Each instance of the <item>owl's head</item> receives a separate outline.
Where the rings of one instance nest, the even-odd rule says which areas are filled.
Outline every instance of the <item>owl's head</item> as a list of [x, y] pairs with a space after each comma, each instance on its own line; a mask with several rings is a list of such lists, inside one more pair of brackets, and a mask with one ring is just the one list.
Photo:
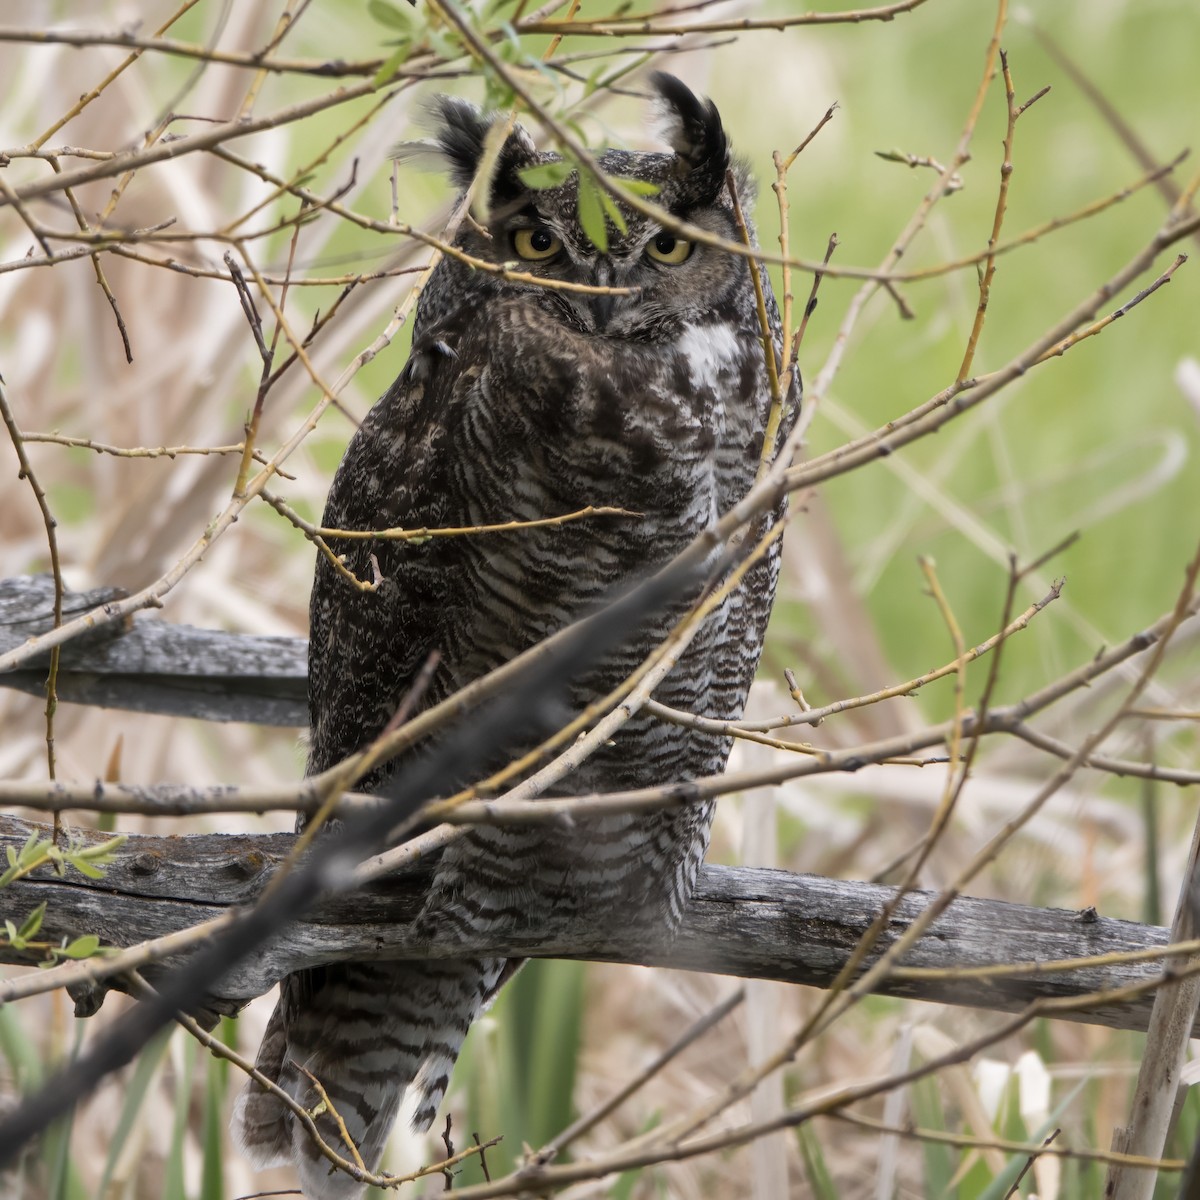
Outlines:
[[[436, 103], [435, 146], [449, 166], [452, 179], [464, 191], [482, 172], [488, 174], [488, 228], [465, 220], [455, 243], [474, 256], [497, 262], [513, 262], [533, 277], [639, 290], [628, 296], [591, 295], [544, 288], [475, 273], [469, 285], [477, 297], [519, 293], [555, 320], [586, 334], [650, 341], [669, 339], [702, 314], [742, 313], [748, 274], [744, 259], [676, 236], [645, 216], [621, 204], [626, 231], [607, 221], [607, 248], [599, 249], [586, 234], [579, 218], [579, 179], [574, 171], [558, 186], [534, 190], [521, 179], [526, 169], [563, 161], [558, 153], [538, 151], [526, 130], [517, 124], [496, 151], [493, 128], [503, 128], [504, 114], [485, 114], [466, 101], [442, 96]], [[747, 174], [732, 158], [719, 113], [711, 100], [699, 100], [679, 79], [658, 72], [651, 79], [659, 95], [669, 153], [640, 153], [608, 148], [596, 157], [608, 177], [648, 182], [657, 188], [652, 199], [673, 215], [728, 239], [738, 238], [725, 172], [733, 165], [741, 201], [747, 205], [753, 194]], [[466, 272], [466, 268], [445, 262], [448, 273]]]

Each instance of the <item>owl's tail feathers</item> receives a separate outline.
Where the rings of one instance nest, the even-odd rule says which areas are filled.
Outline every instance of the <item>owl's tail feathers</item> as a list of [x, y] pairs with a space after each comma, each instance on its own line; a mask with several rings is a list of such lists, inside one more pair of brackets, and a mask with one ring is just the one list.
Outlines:
[[[431, 1126], [448, 1086], [450, 1073], [468, 1028], [502, 981], [504, 960], [449, 960], [437, 962], [345, 964], [316, 977], [297, 975], [284, 980], [282, 997], [267, 1027], [256, 1066], [309, 1111], [325, 1108], [310, 1076], [320, 1083], [368, 1170], [376, 1169], [406, 1090], [411, 1084], [418, 1099], [412, 1128], [423, 1131]], [[249, 1161], [260, 1167], [296, 1164], [304, 1195], [312, 1200], [357, 1200], [365, 1188], [344, 1171], [331, 1168], [305, 1125], [282, 1100], [251, 1079], [237, 1102], [233, 1120], [234, 1140]], [[325, 1142], [346, 1159], [355, 1159], [332, 1114], [321, 1110], [315, 1124]]]
[[[255, 1067], [315, 1117], [315, 1127], [325, 1143], [343, 1158], [353, 1162], [357, 1152], [368, 1171], [376, 1169], [407, 1086], [419, 1070], [423, 1056], [420, 1031], [412, 1028], [410, 1007], [403, 1002], [409, 974], [402, 963], [354, 963], [286, 977], [281, 986], [281, 997], [266, 1030]], [[251, 1078], [236, 1104], [232, 1130], [235, 1143], [249, 1161], [260, 1167], [295, 1164], [304, 1195], [312, 1200], [357, 1200], [366, 1188], [344, 1170], [339, 1170], [324, 1156], [307, 1126], [280, 1097]]]
[[413, 1131], [424, 1132], [431, 1127], [443, 1100], [452, 1070], [471, 1024], [490, 1004], [500, 990], [524, 963], [524, 959], [487, 959], [483, 960], [453, 960], [422, 964], [423, 968], [437, 979], [443, 1003], [436, 1013], [438, 1020], [429, 1024], [424, 1041], [424, 1061], [412, 1084], [416, 1100], [411, 1122]]
[[[292, 1114], [277, 1096], [269, 1092], [254, 1080], [250, 1080], [236, 1101], [231, 1129], [235, 1144], [243, 1156], [253, 1165], [261, 1169], [285, 1165], [290, 1161]], [[287, 1049], [287, 1040], [281, 1006], [276, 1005], [264, 1034], [255, 1065], [258, 1071], [276, 1083], [280, 1078]]]

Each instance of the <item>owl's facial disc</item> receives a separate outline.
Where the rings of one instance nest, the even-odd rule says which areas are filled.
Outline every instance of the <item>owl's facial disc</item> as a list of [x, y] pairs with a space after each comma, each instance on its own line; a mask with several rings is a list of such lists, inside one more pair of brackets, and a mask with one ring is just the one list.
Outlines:
[[[577, 166], [556, 152], [538, 150], [526, 131], [495, 114], [484, 114], [463, 101], [441, 98], [435, 110], [440, 118], [436, 144], [460, 188], [486, 186], [487, 202], [460, 230], [456, 243], [476, 257], [514, 265], [521, 274], [553, 283], [626, 290], [624, 294], [541, 287], [527, 279], [504, 276], [470, 280], [468, 291], [515, 297], [578, 334], [646, 343], [673, 341], [688, 326], [727, 302], [744, 282], [745, 261], [676, 234], [623, 200], [620, 186], [627, 183], [630, 196], [647, 195], [674, 217], [730, 240], [739, 236], [725, 184], [732, 163], [744, 205], [751, 201], [749, 181], [733, 161], [717, 108], [672, 77], [659, 74], [650, 79], [659, 96], [668, 152], [646, 153], [608, 147], [595, 158], [603, 177], [619, 185], [616, 194], [604, 198], [603, 211], [583, 220], [580, 203], [595, 192], [582, 189]], [[471, 269], [450, 264], [445, 271], [467, 273]], [[597, 234], [596, 219], [605, 222], [605, 236]], [[486, 163], [486, 182], [476, 179]], [[593, 232], [604, 245], [593, 245]]]

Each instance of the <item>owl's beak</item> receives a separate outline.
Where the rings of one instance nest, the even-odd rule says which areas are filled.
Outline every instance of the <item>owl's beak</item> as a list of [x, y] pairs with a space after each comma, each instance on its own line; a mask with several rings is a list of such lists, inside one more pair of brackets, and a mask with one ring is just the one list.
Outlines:
[[[617, 295], [593, 294], [587, 297], [588, 306], [592, 314], [597, 332], [603, 332], [611, 319], [616, 307]], [[614, 271], [610, 261], [602, 258], [597, 261], [591, 282], [595, 287], [613, 287]]]

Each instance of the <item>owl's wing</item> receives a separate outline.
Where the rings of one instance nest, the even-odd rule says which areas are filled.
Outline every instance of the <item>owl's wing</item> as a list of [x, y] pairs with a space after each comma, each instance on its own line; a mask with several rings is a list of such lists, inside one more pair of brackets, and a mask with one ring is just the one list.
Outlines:
[[[707, 699], [710, 711], [732, 718], [742, 713], [758, 663], [781, 565], [781, 543], [776, 541], [763, 558], [753, 565], [717, 619], [716, 648], [713, 657], [713, 676]], [[736, 385], [730, 389], [725, 440], [718, 450], [718, 509], [723, 515], [741, 501], [752, 487], [759, 464], [770, 406], [770, 392], [759, 340], [743, 337], [743, 359]], [[803, 393], [799, 372], [794, 371], [775, 443], [776, 451], [783, 445], [795, 422]], [[781, 519], [787, 507], [787, 497], [780, 497], [775, 506], [751, 524], [746, 545], [753, 545]], [[778, 316], [773, 298], [768, 291], [768, 308], [779, 343]]]
[[[357, 580], [377, 585], [371, 590], [358, 589], [319, 553], [310, 606], [309, 703], [312, 728], [308, 773], [324, 771], [380, 734], [431, 652], [438, 648], [453, 612], [454, 552], [445, 540], [416, 543], [385, 539], [352, 539], [330, 536], [327, 543]], [[437, 335], [420, 338], [399, 378], [369, 413], [350, 443], [330, 489], [322, 523], [327, 529], [360, 530], [432, 528], [447, 523], [446, 455], [448, 451], [444, 414], [462, 385], [465, 363], [443, 338], [454, 336], [443, 325]], [[370, 787], [379, 780], [372, 775], [361, 786]]]
[[[328, 545], [358, 580], [379, 584], [372, 590], [359, 589], [319, 553], [312, 594], [309, 660], [310, 742], [309, 773], [321, 772], [369, 742], [382, 730], [454, 615], [446, 610], [447, 579], [439, 579], [444, 543], [435, 540], [418, 547], [398, 540], [327, 537]], [[320, 1077], [366, 1161], [376, 1163], [404, 1089], [392, 1080], [413, 1078], [425, 1053], [401, 1037], [411, 1023], [402, 964], [350, 963], [299, 971], [281, 981], [280, 998], [257, 1056], [257, 1067], [293, 1095], [309, 1097], [311, 1089], [301, 1067]], [[437, 336], [418, 338], [405, 369], [367, 416], [351, 441], [331, 487], [323, 519], [325, 528], [358, 531], [437, 526], [445, 522], [446, 409], [463, 389], [464, 362]], [[311, 1139], [277, 1097], [251, 1082], [240, 1097], [234, 1119], [235, 1137], [246, 1155], [261, 1167], [295, 1161], [307, 1196], [358, 1200], [363, 1188], [345, 1174], [331, 1174]], [[336, 1144], [340, 1133], [321, 1117], [323, 1134]], [[449, 321], [440, 327], [440, 335], [459, 341]], [[382, 771], [361, 781], [363, 788], [378, 785]]]

